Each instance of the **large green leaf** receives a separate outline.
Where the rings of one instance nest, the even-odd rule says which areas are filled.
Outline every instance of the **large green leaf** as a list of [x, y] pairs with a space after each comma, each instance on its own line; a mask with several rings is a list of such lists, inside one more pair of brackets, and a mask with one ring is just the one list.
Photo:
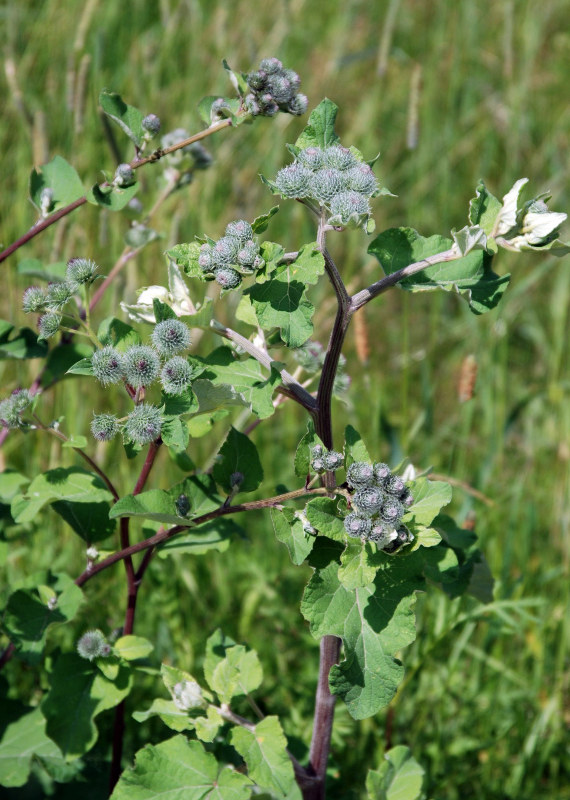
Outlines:
[[252, 780], [228, 766], [220, 766], [213, 755], [205, 751], [203, 745], [197, 741], [189, 741], [181, 734], [155, 746], [148, 745], [136, 754], [134, 768], [124, 771], [111, 796], [111, 800], [176, 800], [247, 800], [251, 795]]
[[325, 148], [337, 144], [340, 140], [334, 129], [338, 108], [331, 100], [325, 97], [311, 113], [307, 125], [296, 141], [295, 146], [300, 149], [305, 149], [309, 147], [316, 147]]
[[423, 792], [424, 770], [411, 754], [410, 749], [402, 745], [394, 747], [385, 754], [385, 761], [377, 771], [369, 770], [366, 780], [366, 788], [368, 795], [368, 800], [422, 800], [426, 797]]
[[85, 195], [85, 189], [75, 169], [61, 156], [55, 156], [51, 161], [32, 170], [30, 177], [30, 195], [33, 203], [40, 210], [42, 206], [42, 190], [49, 189], [53, 192], [50, 210], [55, 211], [74, 202]]
[[159, 557], [164, 558], [170, 555], [186, 554], [201, 555], [211, 550], [222, 552], [228, 548], [232, 537], [245, 537], [245, 531], [231, 519], [225, 518], [219, 518], [181, 533], [170, 539], [160, 546], [158, 553]]
[[313, 447], [319, 443], [322, 447], [322, 442], [316, 434], [313, 421], [309, 420], [307, 424], [307, 433], [303, 436], [298, 445], [296, 450], [294, 462], [295, 474], [299, 477], [306, 478], [310, 471], [311, 457], [311, 452]]
[[40, 758], [44, 759], [61, 759], [61, 753], [55, 743], [46, 736], [45, 729], [46, 721], [39, 708], [27, 711], [24, 715], [7, 726], [0, 742], [0, 786], [7, 788], [23, 786], [27, 782], [32, 764], [32, 759]]
[[144, 131], [142, 127], [143, 113], [138, 109], [125, 103], [119, 94], [104, 89], [99, 96], [99, 103], [106, 115], [110, 117], [138, 147], [142, 144]]
[[194, 358], [192, 362], [201, 365], [204, 369], [203, 376], [215, 385], [229, 385], [237, 392], [241, 394], [245, 400], [251, 404], [252, 411], [262, 419], [269, 417], [274, 413], [272, 397], [276, 387], [281, 381], [279, 372], [274, 369], [268, 377], [267, 372], [258, 361], [250, 357], [238, 359], [230, 348], [223, 346], [217, 348], [205, 358]]
[[141, 338], [137, 331], [131, 326], [118, 318], [112, 317], [107, 317], [100, 323], [97, 334], [97, 337], [104, 346], [113, 346], [122, 352], [132, 346], [141, 344]]
[[45, 357], [48, 351], [48, 346], [46, 341], [38, 341], [38, 332], [26, 327], [22, 328], [15, 328], [13, 324], [4, 320], [0, 320], [0, 359], [20, 359], [41, 358]]
[[208, 682], [211, 688], [218, 696], [221, 702], [229, 704], [233, 698], [249, 694], [261, 685], [263, 675], [261, 666], [256, 651], [248, 650], [242, 645], [235, 645], [232, 647], [226, 648], [224, 658], [219, 661], [214, 668]]
[[102, 540], [114, 532], [115, 526], [109, 519], [109, 506], [112, 496], [99, 476], [77, 467], [64, 468], [60, 467], [45, 472], [37, 476], [28, 486], [25, 492], [14, 497], [11, 509], [14, 520], [19, 523], [32, 522], [46, 504], [52, 504], [53, 509], [72, 527], [74, 531], [86, 541], [91, 542]]
[[306, 510], [306, 515], [311, 525], [321, 534], [335, 541], [345, 544], [347, 538], [341, 513], [339, 507], [339, 503], [343, 501], [339, 498], [317, 497], [307, 503]]
[[251, 492], [258, 488], [263, 479], [263, 471], [257, 450], [253, 442], [244, 434], [231, 427], [225, 440], [218, 454], [212, 473], [215, 481], [228, 492], [232, 492], [234, 477], [240, 475], [239, 492]]
[[279, 328], [282, 340], [289, 347], [299, 347], [311, 336], [313, 329], [311, 319], [315, 309], [306, 296], [306, 285], [315, 284], [324, 271], [324, 260], [322, 254], [312, 245], [307, 245], [300, 251], [296, 260], [277, 269], [266, 282], [255, 285], [244, 291], [250, 298], [260, 324], [265, 329]]
[[423, 588], [424, 580], [421, 574], [424, 561], [415, 553], [396, 557], [379, 554], [379, 567], [374, 583], [349, 591], [339, 580], [337, 563], [333, 562], [323, 569], [315, 572], [305, 591], [300, 611], [311, 624], [311, 631], [316, 638], [331, 634], [341, 637], [344, 645], [345, 660], [332, 668], [329, 678], [330, 690], [344, 699], [352, 716], [356, 719], [362, 719], [372, 715], [390, 702], [403, 676], [403, 667], [395, 657], [398, 651], [412, 642], [415, 637], [414, 613], [415, 592]]
[[447, 483], [439, 481], [431, 482], [425, 476], [414, 481], [411, 485], [411, 490], [414, 500], [413, 505], [403, 518], [405, 523], [411, 522], [419, 525], [426, 526], [430, 525], [443, 507], [451, 502], [452, 494], [451, 486]]
[[35, 589], [19, 589], [9, 597], [4, 617], [4, 628], [11, 641], [15, 644], [19, 658], [31, 664], [36, 664], [40, 662], [50, 626], [67, 622], [73, 618], [83, 601], [83, 592], [66, 573], [57, 576], [52, 586], [41, 586]]
[[274, 508], [270, 509], [271, 517], [276, 538], [287, 546], [292, 562], [297, 565], [302, 564], [312, 550], [315, 540], [315, 536], [307, 533], [303, 524], [303, 520], [296, 513], [293, 509], [287, 507], [280, 510]]
[[112, 211], [119, 211], [123, 209], [137, 193], [140, 185], [136, 183], [124, 188], [116, 187], [102, 187], [95, 183], [88, 191], [86, 195], [87, 201], [92, 204], [105, 208]]
[[[167, 491], [155, 489], [135, 495], [129, 495], [120, 499], [112, 508], [110, 514], [111, 518], [128, 517], [139, 517], [172, 525], [180, 525], [189, 524], [192, 518], [212, 511], [221, 506], [223, 500], [216, 493], [214, 480], [208, 475], [191, 476]], [[177, 503], [182, 494], [189, 500], [189, 511], [183, 516], [179, 513]]]
[[46, 732], [58, 745], [68, 760], [81, 756], [91, 748], [97, 739], [97, 729], [93, 721], [95, 717], [103, 711], [114, 707], [126, 697], [131, 687], [131, 671], [126, 667], [119, 667], [116, 679], [112, 681], [103, 676], [95, 664], [84, 659], [73, 653], [68, 653], [59, 657], [49, 677], [51, 689], [42, 702], [42, 711], [47, 720]]
[[480, 181], [476, 188], [476, 196], [469, 202], [469, 222], [473, 225], [479, 225], [489, 237], [493, 232], [496, 219], [502, 207], [501, 202], [493, 195], [488, 191], [483, 181]]
[[287, 743], [280, 724], [277, 717], [268, 716], [255, 726], [254, 731], [243, 728], [234, 728], [231, 733], [231, 743], [245, 760], [249, 776], [259, 785], [272, 791], [278, 798], [285, 798], [295, 783], [293, 767], [286, 750]]
[[[436, 264], [400, 281], [398, 285], [411, 292], [440, 289], [457, 293], [466, 299], [472, 312], [476, 314], [481, 314], [495, 307], [509, 284], [510, 275], [499, 276], [492, 271], [491, 266], [492, 257], [481, 250], [473, 250], [466, 256], [453, 261]], [[453, 244], [452, 240], [438, 235], [425, 238], [412, 228], [392, 228], [385, 231], [373, 240], [368, 249], [379, 261], [385, 273], [389, 275], [411, 264], [450, 249]]]

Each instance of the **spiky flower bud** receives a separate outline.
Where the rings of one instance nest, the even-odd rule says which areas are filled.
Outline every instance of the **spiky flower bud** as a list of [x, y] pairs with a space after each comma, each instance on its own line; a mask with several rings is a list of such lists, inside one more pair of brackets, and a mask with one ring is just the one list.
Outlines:
[[159, 133], [161, 125], [161, 121], [157, 115], [151, 113], [142, 119], [141, 126], [146, 133], [150, 135], [149, 139], [150, 138], [155, 136]]
[[317, 473], [320, 474], [324, 473], [326, 471], [324, 463], [324, 459], [321, 457], [317, 457], [312, 459], [311, 464], [312, 469]]
[[192, 369], [186, 359], [180, 356], [175, 356], [166, 362], [163, 367], [161, 373], [161, 381], [163, 389], [167, 394], [176, 395], [182, 394], [190, 384], [192, 380]]
[[158, 354], [152, 347], [143, 345], [136, 345], [127, 349], [123, 356], [124, 372], [126, 381], [135, 389], [149, 385], [157, 379], [160, 369], [160, 362]]
[[235, 263], [237, 258], [237, 254], [240, 248], [240, 240], [234, 236], [225, 236], [220, 238], [212, 248], [212, 261], [214, 265], [221, 267]]
[[367, 536], [370, 532], [372, 524], [370, 518], [353, 512], [348, 514], [344, 521], [344, 527], [349, 536], [356, 538]]
[[411, 507], [414, 503], [414, 498], [410, 491], [406, 489], [400, 498], [400, 502], [407, 508]]
[[299, 116], [303, 115], [307, 111], [308, 105], [308, 99], [306, 95], [302, 93], [297, 93], [293, 98], [288, 105], [287, 109], [292, 115]]
[[244, 474], [239, 471], [231, 473], [229, 481], [231, 489], [238, 488], [242, 484], [245, 478]]
[[374, 474], [372, 465], [366, 462], [360, 461], [355, 461], [347, 469], [347, 481], [349, 485], [354, 488], [363, 488], [372, 485], [374, 481]]
[[136, 179], [134, 169], [127, 163], [121, 163], [116, 169], [113, 181], [113, 184], [118, 187], [128, 187], [135, 183]]
[[279, 110], [278, 104], [274, 101], [273, 97], [270, 93], [266, 93], [258, 98], [259, 102], [260, 108], [261, 113], [266, 116], [273, 116], [277, 114]]
[[194, 162], [195, 169], [203, 170], [208, 168], [214, 163], [214, 158], [204, 145], [201, 142], [197, 141], [189, 144], [184, 150], [190, 154]]
[[373, 466], [374, 476], [375, 480], [378, 485], [384, 485], [385, 481], [390, 478], [391, 472], [387, 464], [380, 462], [376, 462]]
[[204, 273], [210, 273], [214, 271], [215, 266], [212, 261], [212, 246], [206, 243], [201, 246], [200, 250], [200, 254], [198, 260], [199, 265]]
[[267, 78], [268, 76], [266, 72], [262, 70], [252, 71], [247, 75], [246, 80], [250, 88], [255, 92], [260, 92], [264, 89], [267, 84]]
[[33, 286], [26, 289], [23, 296], [22, 305], [24, 312], [29, 313], [39, 312], [45, 310], [46, 306], [46, 293], [42, 288]]
[[175, 502], [176, 510], [178, 515], [182, 517], [186, 517], [189, 512], [191, 505], [189, 498], [184, 494], [180, 494], [177, 498]]
[[324, 454], [322, 459], [326, 471], [334, 471], [341, 468], [344, 462], [344, 457], [342, 453], [332, 450]]
[[246, 109], [252, 116], [256, 116], [260, 114], [261, 110], [260, 106], [254, 94], [250, 93], [251, 94], [246, 95], [244, 103]]
[[215, 280], [225, 290], [236, 288], [242, 283], [242, 277], [238, 272], [230, 267], [225, 267], [217, 270], [215, 274]]
[[369, 516], [376, 514], [381, 510], [384, 500], [384, 494], [381, 489], [375, 486], [370, 486], [359, 490], [354, 494], [353, 499], [354, 504], [362, 515]]
[[361, 163], [347, 170], [344, 176], [346, 188], [366, 195], [371, 195], [377, 190], [377, 180], [372, 170], [368, 164]]
[[186, 324], [177, 319], [166, 319], [156, 325], [151, 336], [152, 343], [158, 352], [164, 356], [169, 356], [187, 349], [190, 345], [191, 341], [190, 330]]
[[369, 537], [370, 540], [375, 542], [379, 548], [383, 548], [387, 544], [397, 538], [397, 533], [392, 525], [385, 523], [380, 520], [375, 520], [372, 525]]
[[194, 708], [204, 708], [207, 704], [203, 696], [201, 688], [197, 682], [186, 680], [175, 684], [171, 692], [174, 704], [182, 711], [187, 711]]
[[277, 174], [275, 181], [280, 193], [285, 197], [298, 198], [302, 198], [312, 194], [312, 173], [305, 167], [298, 163], [294, 163], [281, 169]]
[[17, 414], [20, 414], [29, 406], [32, 401], [33, 397], [27, 389], [16, 389], [11, 393], [10, 399]]
[[118, 382], [123, 379], [124, 372], [123, 355], [112, 346], [106, 346], [101, 349], [94, 352], [91, 358], [92, 369], [94, 375], [104, 386]]
[[319, 170], [323, 165], [323, 161], [324, 153], [322, 149], [318, 147], [309, 147], [301, 150], [297, 155], [297, 159], [299, 163], [311, 170]]
[[343, 190], [343, 179], [340, 171], [332, 168], [323, 168], [314, 173], [312, 177], [310, 194], [322, 203], [330, 203], [333, 197]]
[[404, 492], [406, 488], [405, 483], [401, 477], [397, 475], [391, 475], [391, 477], [386, 481], [385, 486], [385, 490], [390, 494], [396, 497], [400, 497]]
[[90, 284], [94, 279], [99, 266], [92, 260], [81, 258], [74, 258], [67, 261], [66, 277], [68, 281], [81, 285]]
[[76, 646], [78, 654], [83, 658], [91, 661], [98, 657], [105, 657], [109, 655], [111, 651], [110, 645], [108, 644], [104, 635], [100, 630], [92, 630], [85, 633], [78, 641]]
[[94, 438], [99, 441], [109, 441], [114, 438], [119, 431], [120, 427], [118, 420], [114, 415], [108, 414], [101, 414], [99, 415], [95, 415], [91, 423], [91, 431]]
[[329, 168], [342, 171], [347, 170], [357, 165], [358, 161], [355, 155], [350, 150], [339, 145], [333, 145], [328, 147], [324, 151], [324, 165]]
[[69, 301], [75, 293], [77, 288], [76, 285], [68, 281], [63, 282], [49, 283], [46, 298], [46, 305], [50, 310], [55, 311], [62, 309]]
[[311, 452], [311, 456], [317, 458], [315, 457], [319, 457], [323, 455], [323, 447], [319, 444], [312, 446]]
[[231, 115], [231, 108], [227, 100], [222, 97], [220, 97], [213, 101], [210, 110], [210, 114], [212, 121], [219, 119], [222, 119]]
[[299, 76], [294, 70], [290, 69], [284, 69], [281, 74], [285, 78], [288, 80], [295, 91], [299, 89], [301, 82], [301, 80]]
[[286, 104], [293, 98], [295, 91], [288, 79], [279, 74], [271, 75], [269, 79], [269, 90], [274, 100], [278, 104]]
[[354, 191], [349, 190], [340, 192], [333, 197], [330, 204], [331, 215], [340, 217], [343, 223], [347, 223], [352, 214], [359, 216], [370, 214], [370, 205], [368, 200], [365, 196]]
[[251, 240], [254, 233], [251, 224], [245, 220], [238, 220], [229, 223], [226, 228], [225, 233], [227, 237], [237, 238], [242, 245]]
[[283, 70], [283, 63], [278, 59], [273, 57], [269, 58], [262, 59], [259, 65], [259, 70], [266, 73], [268, 75], [279, 73]]
[[394, 499], [387, 499], [382, 508], [380, 513], [382, 518], [386, 523], [393, 524], [395, 528], [404, 512], [404, 508], [398, 500]]
[[253, 265], [259, 252], [259, 246], [252, 240], [245, 242], [242, 247], [238, 252], [237, 257], [237, 263], [243, 267], [253, 267]]
[[38, 326], [40, 334], [38, 340], [47, 339], [55, 335], [59, 329], [61, 322], [61, 315], [49, 312], [40, 317], [38, 321]]
[[162, 427], [162, 414], [160, 408], [150, 404], [142, 403], [134, 408], [127, 418], [124, 429], [126, 436], [136, 444], [143, 445], [154, 441], [159, 437]]
[[387, 544], [383, 546], [384, 552], [392, 554], [399, 550], [403, 545], [413, 541], [413, 536], [406, 526], [401, 525], [398, 528], [393, 539]]
[[0, 402], [0, 424], [8, 428], [16, 428], [20, 426], [21, 422], [20, 417], [23, 411], [29, 406], [32, 401], [32, 397], [27, 389], [17, 389], [7, 398]]

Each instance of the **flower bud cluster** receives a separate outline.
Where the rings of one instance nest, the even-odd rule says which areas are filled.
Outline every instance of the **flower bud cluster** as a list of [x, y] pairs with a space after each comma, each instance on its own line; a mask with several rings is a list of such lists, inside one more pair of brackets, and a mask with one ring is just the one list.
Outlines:
[[349, 536], [366, 539], [375, 542], [378, 548], [388, 552], [394, 552], [412, 539], [411, 532], [400, 522], [403, 516], [414, 501], [413, 497], [401, 477], [393, 473], [386, 464], [380, 462], [372, 464], [364, 461], [355, 461], [347, 469], [347, 483], [351, 491], [351, 502], [353, 509], [345, 518], [344, 527]]
[[292, 70], [284, 68], [282, 62], [275, 58], [268, 58], [261, 61], [257, 70], [250, 72], [245, 78], [251, 91], [245, 98], [245, 105], [248, 112], [253, 116], [261, 115], [268, 116], [273, 116], [280, 111], [298, 116], [302, 115], [307, 110], [308, 100], [306, 96], [298, 91], [300, 84], [299, 75]]
[[0, 402], [0, 426], [8, 428], [18, 428], [21, 424], [21, 415], [25, 409], [29, 406], [32, 401], [32, 397], [27, 389], [16, 389], [11, 395]]
[[49, 283], [46, 288], [31, 286], [26, 289], [23, 296], [22, 306], [25, 313], [39, 313], [43, 314], [38, 321], [39, 339], [46, 339], [55, 335], [61, 326], [62, 318], [61, 311], [74, 297], [78, 292], [80, 286], [90, 284], [95, 279], [98, 266], [92, 261], [85, 259], [71, 259], [67, 265], [65, 280]]
[[315, 445], [311, 451], [311, 467], [316, 473], [321, 474], [327, 471], [334, 471], [341, 468], [344, 463], [344, 457], [342, 453], [332, 450], [328, 450], [319, 445]]
[[[94, 376], [105, 386], [115, 383], [124, 382], [134, 390], [143, 390], [159, 379], [165, 393], [171, 395], [181, 395], [193, 381], [194, 372], [187, 359], [179, 354], [191, 345], [190, 329], [179, 319], [171, 318], [157, 323], [151, 335], [152, 345], [133, 345], [122, 352], [110, 345], [95, 351], [91, 358], [91, 367]], [[146, 403], [139, 403], [123, 421], [110, 414], [99, 414], [94, 416], [91, 425], [91, 432], [97, 441], [109, 441], [122, 431], [126, 437], [136, 444], [143, 445], [156, 440], [160, 435], [163, 423], [162, 412], [159, 407]]]
[[295, 161], [278, 172], [275, 182], [282, 196], [298, 199], [311, 199], [330, 212], [329, 224], [343, 226], [353, 221], [358, 223], [370, 214], [370, 198], [378, 192], [377, 180], [370, 166], [362, 161], [350, 150], [337, 144], [323, 149], [319, 147], [309, 147], [299, 151]]
[[207, 242], [201, 246], [198, 262], [206, 280], [215, 280], [222, 288], [227, 290], [236, 288], [242, 283], [242, 276], [253, 274], [266, 264], [259, 253], [259, 246], [253, 238], [254, 233], [250, 224], [244, 220], [238, 220], [228, 224], [224, 236], [211, 244]]

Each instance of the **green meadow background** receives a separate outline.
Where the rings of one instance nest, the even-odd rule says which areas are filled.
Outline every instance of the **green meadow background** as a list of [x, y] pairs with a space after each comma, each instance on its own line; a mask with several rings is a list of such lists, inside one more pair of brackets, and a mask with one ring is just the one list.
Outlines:
[[[498, 309], [475, 318], [455, 295], [390, 292], [367, 306], [357, 340], [350, 334], [345, 349], [352, 385], [345, 402], [334, 401], [337, 445], [347, 422], [359, 429], [374, 457], [395, 464], [403, 458], [454, 480], [453, 513], [475, 529], [496, 581], [494, 602], [486, 607], [468, 599], [450, 600], [432, 587], [417, 599], [418, 641], [401, 654], [407, 677], [389, 710], [359, 724], [338, 704], [331, 756], [330, 798], [362, 798], [366, 769], [380, 765], [386, 747], [406, 743], [426, 771], [427, 796], [439, 800], [547, 800], [570, 798], [570, 625], [568, 613], [570, 558], [570, 378], [569, 341], [570, 259], [500, 252], [494, 269], [512, 273], [512, 284]], [[59, 154], [73, 164], [88, 187], [117, 164], [96, 105], [102, 87], [119, 92], [129, 103], [161, 117], [164, 132], [179, 127], [201, 130], [196, 104], [205, 95], [232, 93], [221, 60], [238, 70], [249, 71], [262, 57], [275, 55], [298, 71], [312, 108], [326, 95], [339, 105], [338, 134], [370, 158], [380, 151], [375, 173], [397, 197], [374, 200], [377, 230], [405, 224], [428, 236], [465, 225], [468, 205], [480, 177], [499, 198], [522, 176], [529, 177], [532, 195], [549, 190], [554, 210], [570, 210], [569, 134], [570, 3], [564, 0], [327, 1], [292, 0], [260, 4], [241, 0], [126, 0], [122, 3], [9, 0], [1, 5], [0, 239], [6, 247], [37, 220], [26, 190], [31, 169]], [[297, 608], [310, 569], [291, 567], [286, 549], [275, 541], [269, 517], [260, 513], [242, 519], [248, 536], [223, 553], [154, 561], [141, 590], [136, 632], [156, 642], [155, 658], [199, 674], [205, 637], [217, 627], [258, 650], [266, 674], [257, 702], [268, 712], [279, 713], [300, 757], [309, 738], [319, 650]], [[99, 310], [100, 319], [143, 285], [166, 282], [165, 248], [203, 233], [219, 238], [228, 220], [255, 217], [275, 202], [256, 176], [271, 176], [290, 159], [284, 143], [294, 141], [306, 120], [279, 115], [207, 139], [216, 164], [166, 201], [150, 223], [162, 235], [129, 264]], [[28, 281], [16, 271], [23, 258], [39, 258], [46, 264], [78, 256], [93, 258], [107, 274], [122, 251], [130, 217], [83, 206], [1, 264], [0, 317], [31, 325], [19, 307]], [[5, 523], [0, 544], [0, 599], [48, 568], [77, 574], [83, 567], [83, 545], [49, 513], [24, 533]], [[251, 435], [264, 458], [266, 495], [278, 485], [295, 486], [291, 455], [307, 423], [299, 409], [286, 403]], [[62, 425], [68, 433], [87, 433], [92, 412], [126, 408], [118, 390], [104, 391], [89, 379], [69, 378], [47, 393], [40, 409], [45, 420], [65, 415]], [[40, 436], [11, 434], [2, 446], [2, 468], [14, 467], [30, 476], [74, 458]], [[81, 624], [109, 631], [123, 621], [123, 573], [117, 566], [86, 586], [90, 609]], [[357, 290], [381, 276], [362, 232], [331, 238], [330, 247], [347, 283]], [[302, 208], [284, 201], [266, 236], [292, 250], [315, 236], [312, 222]], [[89, 445], [128, 494], [139, 466], [121, 458], [121, 447]], [[313, 291], [316, 338], [326, 345], [335, 308], [331, 288], [324, 279]], [[37, 703], [43, 687], [38, 676], [14, 661], [5, 669], [16, 695]], [[2, 394], [34, 380], [40, 362], [0, 362]], [[127, 753], [170, 734], [159, 722], [142, 725], [128, 720]], [[148, 211], [164, 184], [162, 164], [142, 169], [140, 198]], [[197, 464], [210, 460], [230, 421], [228, 417], [190, 447]], [[33, 778], [27, 787], [5, 797], [72, 797], [70, 789]], [[473, 398], [460, 403], [457, 386], [463, 363], [472, 355], [479, 369]], [[163, 452], [151, 485], [167, 488], [183, 475]], [[129, 701], [130, 711], [146, 706], [159, 687], [151, 677]], [[101, 744], [92, 759], [105, 758], [112, 713], [100, 718]], [[225, 301], [217, 316], [233, 322], [232, 300]], [[60, 631], [58, 645], [73, 648], [73, 632]], [[117, 128], [121, 159], [134, 157]], [[196, 352], [220, 343], [206, 333]], [[84, 797], [102, 797], [96, 777]], [[195, 300], [203, 299], [204, 284], [189, 287]], [[243, 428], [252, 420], [231, 418]]]

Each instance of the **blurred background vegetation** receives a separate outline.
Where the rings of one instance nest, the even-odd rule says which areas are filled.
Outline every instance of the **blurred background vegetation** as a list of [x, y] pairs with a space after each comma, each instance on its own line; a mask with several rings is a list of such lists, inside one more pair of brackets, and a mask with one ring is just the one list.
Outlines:
[[[401, 655], [407, 669], [405, 683], [388, 711], [356, 724], [339, 703], [331, 759], [331, 798], [360, 798], [366, 770], [379, 764], [387, 745], [408, 744], [427, 772], [429, 797], [468, 800], [570, 798], [570, 624], [568, 614], [570, 538], [570, 365], [568, 357], [570, 273], [567, 261], [500, 252], [494, 269], [512, 273], [512, 284], [499, 308], [478, 319], [455, 297], [446, 294], [408, 295], [396, 289], [370, 304], [346, 347], [347, 371], [353, 382], [346, 403], [335, 402], [337, 445], [346, 422], [358, 427], [375, 457], [395, 464], [406, 454], [417, 467], [454, 477], [454, 512], [476, 530], [496, 581], [495, 602], [487, 608], [465, 599], [449, 600], [432, 588], [418, 599], [418, 641]], [[520, 176], [529, 177], [533, 195], [550, 189], [554, 211], [570, 209], [569, 126], [570, 3], [566, 0], [474, 2], [466, 0], [416, 0], [247, 3], [243, 0], [130, 0], [126, 3], [8, 0], [1, 7], [4, 70], [0, 76], [1, 240], [6, 247], [37, 220], [26, 193], [30, 171], [59, 153], [75, 166], [87, 187], [116, 165], [96, 104], [101, 88], [113, 89], [144, 112], [159, 114], [164, 132], [182, 126], [192, 133], [202, 128], [195, 106], [204, 95], [232, 93], [220, 59], [245, 72], [266, 56], [276, 56], [298, 72], [312, 108], [326, 95], [339, 104], [338, 134], [371, 158], [380, 150], [376, 173], [397, 197], [374, 200], [377, 229], [409, 224], [425, 236], [462, 227], [479, 177], [500, 198]], [[142, 591], [136, 632], [156, 641], [156, 656], [191, 671], [199, 671], [205, 636], [217, 627], [258, 649], [265, 669], [261, 707], [283, 716], [288, 736], [308, 742], [319, 649], [297, 609], [309, 569], [292, 568], [285, 548], [275, 543], [269, 517], [261, 514], [243, 520], [249, 537], [226, 553], [154, 561]], [[282, 115], [207, 139], [216, 164], [165, 202], [151, 222], [162, 238], [145, 248], [109, 291], [101, 317], [145, 285], [166, 282], [165, 248], [205, 232], [217, 239], [230, 219], [253, 217], [274, 205], [257, 174], [271, 176], [290, 159], [283, 144], [294, 141], [306, 121]], [[106, 274], [122, 251], [130, 217], [84, 206], [2, 263], [1, 318], [31, 325], [19, 308], [28, 280], [16, 273], [19, 261], [34, 256], [45, 264], [78, 256], [92, 257]], [[0, 593], [35, 580], [42, 569], [80, 571], [84, 548], [52, 515], [23, 532], [5, 524], [1, 552]], [[258, 426], [251, 436], [264, 456], [266, 495], [280, 483], [293, 488], [292, 452], [306, 425], [300, 410], [285, 403], [272, 421]], [[124, 402], [117, 391], [103, 393], [93, 382], [73, 377], [46, 394], [41, 411], [46, 420], [65, 413], [64, 430], [86, 434], [92, 413]], [[10, 434], [3, 447], [3, 464], [30, 475], [73, 459], [73, 455], [38, 437]], [[119, 567], [87, 586], [89, 624], [111, 630], [122, 620], [123, 577]], [[365, 235], [356, 231], [330, 241], [344, 278], [356, 290], [379, 278], [379, 266], [366, 253]], [[291, 250], [314, 237], [312, 222], [296, 204], [284, 202], [266, 235]], [[326, 345], [334, 310], [331, 289], [324, 280], [314, 290], [316, 338]], [[34, 379], [40, 362], [0, 362], [3, 393]], [[91, 447], [129, 493], [137, 466], [120, 459], [120, 449]], [[146, 212], [164, 185], [162, 164], [140, 170], [141, 198]], [[168, 734], [162, 726], [130, 723], [128, 752]], [[21, 694], [32, 703], [42, 688], [36, 676], [15, 663], [8, 666]], [[227, 418], [191, 447], [198, 465], [211, 455], [229, 423]], [[479, 369], [473, 398], [461, 403], [457, 389], [462, 367], [469, 356]], [[164, 452], [152, 485], [167, 487], [183, 475]], [[118, 131], [122, 160], [134, 157]], [[27, 797], [42, 797], [38, 782], [31, 782]], [[203, 284], [189, 287], [197, 301], [203, 298]], [[220, 343], [205, 335], [200, 352]], [[233, 321], [231, 301], [218, 314]], [[140, 693], [145, 693], [158, 691], [151, 677]]]

